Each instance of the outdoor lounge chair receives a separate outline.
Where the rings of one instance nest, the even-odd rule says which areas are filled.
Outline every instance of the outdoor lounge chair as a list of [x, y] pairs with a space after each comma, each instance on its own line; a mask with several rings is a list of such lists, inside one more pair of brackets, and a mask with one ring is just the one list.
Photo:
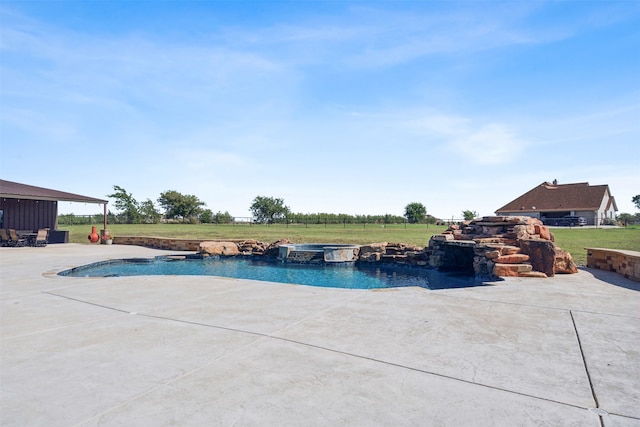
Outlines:
[[47, 245], [48, 237], [48, 230], [46, 229], [39, 229], [35, 238], [33, 245], [39, 247], [43, 247]]
[[10, 241], [9, 246], [24, 246], [26, 242], [26, 239], [22, 238], [19, 237], [14, 229], [9, 229], [9, 236], [10, 238], [9, 243]]
[[0, 245], [3, 246], [9, 246], [10, 238], [6, 230], [4, 229], [0, 229]]

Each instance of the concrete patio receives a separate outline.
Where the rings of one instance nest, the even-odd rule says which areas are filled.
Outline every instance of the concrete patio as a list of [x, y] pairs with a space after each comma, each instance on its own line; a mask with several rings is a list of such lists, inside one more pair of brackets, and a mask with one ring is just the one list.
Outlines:
[[402, 288], [380, 291], [333, 289], [211, 277], [171, 276], [80, 278], [56, 276], [59, 270], [109, 258], [142, 257], [173, 253], [132, 246], [64, 244], [37, 248], [0, 248], [1, 289], [0, 425], [5, 426], [171, 426], [250, 425], [332, 426], [336, 425], [497, 426], [640, 426], [640, 284], [608, 272], [582, 269], [578, 274], [545, 279], [510, 279], [478, 287], [435, 291], [418, 288]]

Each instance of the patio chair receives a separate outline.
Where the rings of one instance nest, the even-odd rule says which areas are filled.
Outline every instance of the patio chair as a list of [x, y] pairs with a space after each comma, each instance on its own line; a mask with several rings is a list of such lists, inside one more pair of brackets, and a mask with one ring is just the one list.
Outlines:
[[9, 229], [9, 236], [10, 238], [9, 243], [10, 241], [9, 246], [24, 246], [26, 242], [26, 239], [22, 238], [19, 237], [16, 232], [15, 229]]
[[5, 229], [0, 229], [0, 245], [3, 246], [9, 246], [10, 237]]
[[48, 230], [46, 229], [39, 229], [35, 238], [34, 242], [34, 246], [39, 247], [43, 247], [47, 245], [48, 239]]

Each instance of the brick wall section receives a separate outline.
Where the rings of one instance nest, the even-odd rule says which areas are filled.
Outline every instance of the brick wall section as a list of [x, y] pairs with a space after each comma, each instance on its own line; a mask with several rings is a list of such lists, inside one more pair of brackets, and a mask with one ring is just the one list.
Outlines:
[[616, 272], [631, 280], [640, 282], [640, 252], [625, 250], [618, 250], [602, 248], [586, 248], [587, 252], [587, 267]]

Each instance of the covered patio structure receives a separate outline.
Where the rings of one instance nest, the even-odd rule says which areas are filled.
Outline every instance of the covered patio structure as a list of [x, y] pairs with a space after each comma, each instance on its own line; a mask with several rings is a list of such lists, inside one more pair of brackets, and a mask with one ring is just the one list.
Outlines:
[[67, 241], [66, 234], [57, 231], [58, 201], [100, 204], [104, 205], [104, 229], [107, 229], [107, 200], [100, 199], [61, 191], [28, 185], [0, 179], [0, 228], [32, 231], [44, 228], [50, 229], [49, 238], [49, 243], [63, 243]]

